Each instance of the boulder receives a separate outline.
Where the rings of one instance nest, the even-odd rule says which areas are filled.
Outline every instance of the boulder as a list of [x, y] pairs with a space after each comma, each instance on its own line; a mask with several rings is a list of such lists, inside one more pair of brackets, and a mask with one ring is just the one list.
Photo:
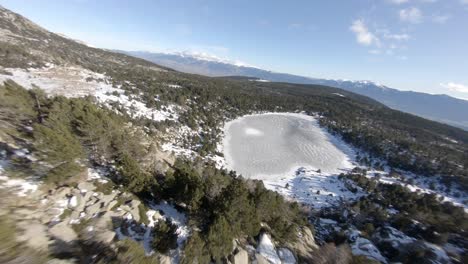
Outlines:
[[48, 261], [47, 264], [72, 264], [77, 263], [77, 261], [72, 259], [71, 260], [69, 259], [52, 259]]
[[48, 230], [51, 236], [56, 239], [59, 239], [65, 242], [71, 242], [77, 240], [78, 237], [73, 229], [68, 225], [69, 219], [66, 219], [66, 220], [55, 225]]
[[114, 206], [118, 204], [118, 201], [114, 200], [110, 202], [109, 203], [106, 207], [106, 210], [111, 210]]
[[68, 195], [71, 193], [72, 189], [69, 187], [60, 187], [54, 191], [52, 195], [54, 198], [54, 200], [58, 200], [63, 199]]
[[268, 260], [264, 257], [261, 255], [257, 253], [256, 255], [255, 253], [255, 259], [257, 264], [270, 264]]
[[88, 182], [80, 182], [78, 185], [78, 189], [82, 192], [90, 192], [95, 190], [96, 188], [92, 183]]
[[131, 214], [133, 219], [137, 222], [141, 221], [140, 220], [139, 210], [138, 206], [142, 203], [138, 200], [131, 200], [131, 201], [121, 206], [122, 209], [127, 212]]
[[116, 233], [112, 231], [108, 230], [104, 230], [106, 231], [98, 232], [97, 233], [95, 236], [96, 241], [101, 242], [106, 244], [110, 244], [114, 239], [116, 235]]
[[159, 256], [158, 254], [158, 260], [160, 264], [172, 264], [171, 259], [169, 256], [160, 254]]
[[101, 202], [97, 202], [87, 207], [86, 208], [85, 210], [87, 215], [89, 215], [91, 217], [97, 213], [99, 213], [103, 207]]
[[310, 229], [306, 227], [302, 227], [299, 233], [297, 240], [293, 243], [287, 244], [288, 248], [292, 249], [299, 256], [306, 259], [312, 259], [313, 257], [312, 253], [320, 247], [315, 243], [315, 241], [314, 237]]
[[249, 257], [247, 251], [241, 249], [234, 255], [232, 263], [235, 264], [248, 264], [249, 262]]
[[66, 220], [54, 226], [49, 229], [49, 234], [55, 239], [51, 247], [52, 252], [56, 254], [69, 254], [74, 252], [78, 249], [78, 245], [77, 241], [78, 237], [72, 228], [68, 225], [69, 219]]
[[30, 247], [38, 251], [44, 252], [48, 250], [49, 240], [46, 228], [43, 224], [35, 222], [21, 221], [17, 225], [23, 232], [19, 235], [17, 237], [18, 240], [26, 243]]
[[105, 204], [103, 205], [106, 206], [107, 208], [107, 206], [110, 202], [114, 200], [117, 194], [115, 191], [114, 193], [112, 193], [108, 195], [103, 195], [100, 199], [101, 202]]

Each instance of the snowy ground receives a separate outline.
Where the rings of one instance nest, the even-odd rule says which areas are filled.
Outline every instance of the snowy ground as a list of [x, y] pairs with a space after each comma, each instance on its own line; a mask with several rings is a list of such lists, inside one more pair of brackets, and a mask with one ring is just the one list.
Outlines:
[[[38, 69], [34, 68], [27, 69], [9, 68], [2, 69], [12, 75], [0, 74], [0, 84], [9, 79], [28, 89], [38, 87], [42, 89], [49, 95], [60, 95], [68, 97], [81, 97], [89, 95], [95, 96], [100, 102], [110, 107], [112, 103], [117, 103], [127, 111], [132, 117], [141, 117], [157, 121], [168, 120], [177, 120], [178, 116], [177, 114], [178, 108], [176, 105], [172, 105], [162, 106], [159, 110], [147, 107], [137, 96], [130, 97], [124, 94], [124, 90], [112, 86], [110, 78], [103, 74], [93, 72], [83, 68], [72, 66], [57, 66], [49, 63], [46, 67]], [[171, 85], [171, 87], [179, 87], [176, 85]]]
[[274, 190], [292, 200], [318, 208], [331, 206], [345, 200], [355, 199], [364, 194], [361, 193], [353, 193], [346, 188], [344, 182], [338, 179], [338, 174], [347, 172], [355, 166], [352, 160], [355, 155], [353, 149], [340, 140], [332, 136], [318, 126], [318, 122], [314, 117], [303, 114], [285, 113], [268, 113], [245, 116], [227, 123], [224, 128], [225, 134], [222, 146], [226, 160], [227, 169], [232, 169], [251, 178], [262, 179], [267, 188]]
[[440, 182], [440, 177], [428, 177], [417, 175], [408, 171], [397, 170], [397, 177], [392, 177], [388, 168], [382, 171], [373, 169], [367, 171], [366, 177], [371, 178], [377, 178], [379, 182], [387, 184], [398, 184], [407, 188], [413, 192], [434, 194], [441, 198], [443, 202], [449, 202], [457, 206], [463, 207], [468, 214], [468, 197], [455, 182], [449, 189]]
[[356, 199], [365, 194], [362, 192], [353, 193], [345, 187], [345, 182], [339, 179], [337, 175], [331, 174], [320, 173], [312, 169], [299, 168], [295, 173], [293, 172], [289, 173], [287, 177], [282, 178], [278, 180], [263, 180], [266, 187], [277, 192], [290, 199], [317, 209], [324, 207], [329, 207], [337, 204], [343, 201], [347, 201]]
[[[40, 182], [36, 179], [32, 177], [25, 179], [17, 178], [19, 179], [13, 179], [7, 176], [5, 171], [8, 166], [8, 162], [4, 159], [6, 154], [5, 151], [0, 150], [0, 189], [8, 189], [9, 191], [13, 191], [17, 195], [21, 197], [27, 196], [27, 195], [36, 191], [40, 187]], [[18, 154], [23, 153], [20, 151], [18, 151]]]
[[170, 250], [169, 255], [172, 259], [172, 263], [179, 263], [180, 256], [185, 242], [190, 234], [190, 229], [187, 223], [187, 219], [184, 213], [179, 212], [174, 206], [164, 201], [157, 203], [149, 203], [150, 210], [146, 212], [149, 222], [147, 225], [143, 224], [138, 225], [134, 223], [130, 214], [127, 218], [128, 225], [124, 230], [127, 235], [123, 234], [122, 227], [118, 227], [116, 231], [118, 238], [121, 239], [128, 237], [136, 241], [140, 241], [144, 248], [147, 255], [150, 255], [154, 253], [151, 243], [154, 237], [152, 231], [158, 221], [163, 221], [168, 219], [177, 226], [176, 235], [177, 233], [177, 243], [178, 247], [174, 250]]
[[217, 163], [248, 177], [263, 180], [267, 188], [274, 190], [290, 199], [319, 208], [335, 205], [340, 202], [355, 199], [366, 194], [360, 191], [356, 193], [349, 191], [346, 185], [353, 185], [353, 182], [344, 182], [338, 178], [338, 174], [348, 172], [356, 166], [366, 169], [369, 178], [378, 176], [378, 180], [383, 183], [398, 184], [407, 187], [410, 191], [425, 193], [435, 193], [444, 200], [465, 208], [468, 213], [467, 201], [468, 197], [454, 184], [449, 190], [441, 184], [437, 177], [425, 177], [402, 171], [398, 171], [399, 177], [391, 177], [390, 169], [384, 165], [384, 170], [379, 171], [358, 165], [355, 159], [357, 151], [340, 139], [331, 135], [319, 127], [316, 117], [293, 113], [263, 113], [261, 114], [248, 115], [226, 123], [224, 127], [224, 138], [220, 148], [226, 158], [212, 157]]

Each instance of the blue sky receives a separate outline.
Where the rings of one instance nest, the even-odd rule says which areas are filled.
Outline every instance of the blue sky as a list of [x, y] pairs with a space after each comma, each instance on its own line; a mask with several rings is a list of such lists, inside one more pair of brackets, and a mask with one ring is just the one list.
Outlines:
[[185, 1], [173, 0], [46, 0], [0, 0], [0, 4], [29, 18], [40, 25], [54, 32], [61, 33], [100, 48], [155, 51], [187, 51], [207, 54], [271, 70], [322, 78], [370, 80], [400, 89], [434, 93], [445, 93], [456, 97], [468, 99], [468, 0], [370, 0], [284, 1], [268, 0], [246, 1], [242, 0], [230, 1], [202, 0]]

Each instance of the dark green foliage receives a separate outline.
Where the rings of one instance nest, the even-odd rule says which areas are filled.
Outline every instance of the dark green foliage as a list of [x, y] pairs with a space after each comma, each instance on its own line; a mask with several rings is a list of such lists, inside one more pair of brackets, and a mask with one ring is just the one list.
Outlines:
[[177, 246], [177, 233], [176, 235], [177, 226], [168, 219], [164, 221], [158, 221], [155, 226], [153, 230], [153, 235], [154, 237], [152, 242], [152, 246], [155, 250], [164, 254], [168, 252], [171, 249], [175, 249]]
[[233, 240], [235, 235], [232, 231], [230, 224], [225, 217], [219, 215], [213, 222], [210, 226], [208, 231], [207, 238], [209, 251], [211, 256], [217, 263], [221, 263], [222, 259], [230, 254], [233, 249]]
[[[160, 182], [163, 198], [186, 204], [192, 226], [201, 230], [193, 240], [189, 240], [189, 254], [201, 259], [212, 258], [218, 262], [231, 253], [233, 240], [242, 237], [254, 238], [260, 233], [262, 221], [268, 225], [274, 238], [281, 243], [292, 241], [297, 237], [297, 230], [298, 226], [306, 224], [306, 221], [297, 205], [288, 203], [279, 195], [266, 189], [260, 181], [247, 181], [223, 170], [218, 170], [211, 164], [187, 162], [179, 159], [175, 163], [172, 169]], [[201, 252], [196, 251], [192, 251], [199, 248]]]
[[154, 255], [152, 256], [147, 256], [143, 247], [137, 242], [130, 239], [125, 239], [118, 242], [117, 245], [117, 251], [113, 259], [109, 261], [109, 260], [98, 262], [104, 264], [104, 263], [129, 264], [135, 263], [142, 264], [158, 264], [159, 262]]
[[[360, 214], [362, 218], [372, 219], [373, 225], [381, 225], [385, 221], [389, 221], [397, 228], [407, 233], [415, 233], [416, 236], [421, 236], [425, 239], [434, 243], [443, 244], [446, 240], [447, 234], [451, 233], [467, 235], [466, 231], [468, 227], [468, 216], [464, 211], [463, 207], [456, 206], [449, 202], [441, 203], [437, 196], [432, 194], [412, 192], [403, 186], [396, 184], [387, 184], [377, 183], [374, 179], [370, 179], [358, 174], [350, 174], [345, 176], [352, 180], [371, 194], [366, 197], [362, 197], [359, 201], [355, 203], [354, 207]], [[400, 211], [388, 219], [385, 209], [391, 207]], [[423, 224], [425, 228], [415, 229], [413, 219]], [[367, 224], [362, 227], [367, 233], [373, 229]]]
[[191, 211], [195, 211], [199, 208], [203, 194], [203, 184], [200, 175], [191, 167], [186, 163], [182, 163], [180, 162], [174, 166], [174, 172], [166, 177], [164, 193], [165, 193], [166, 197], [171, 197], [177, 202], [186, 204]]
[[[251, 236], [252, 237], [257, 235], [260, 230], [260, 218], [262, 218], [264, 212], [256, 211], [255, 202], [251, 193], [247, 188], [244, 180], [236, 178], [231, 181], [231, 182], [223, 191], [219, 196], [215, 203], [215, 208], [214, 212], [215, 218], [214, 222], [224, 220], [222, 221], [227, 221], [230, 232], [233, 235], [237, 237], [243, 235]], [[269, 214], [265, 214], [266, 217]]]
[[84, 157], [83, 150], [78, 140], [62, 123], [51, 122], [45, 125], [38, 124], [34, 126], [34, 146], [42, 161], [43, 161], [50, 165], [51, 169], [45, 173], [47, 182], [60, 183], [77, 174], [82, 167], [78, 163], [80, 159]]
[[187, 241], [184, 248], [184, 252], [181, 260], [181, 264], [197, 264], [209, 263], [211, 259], [210, 254], [208, 250], [205, 241], [201, 237], [198, 232], [194, 232]]
[[[37, 175], [44, 175], [48, 182], [59, 184], [78, 174], [82, 169], [84, 160], [88, 155], [93, 162], [104, 164], [117, 160], [120, 165], [119, 170], [122, 182], [132, 191], [136, 193], [145, 191], [145, 187], [151, 186], [152, 177], [140, 169], [137, 160], [144, 155], [145, 149], [142, 145], [142, 135], [136, 130], [127, 125], [128, 120], [96, 105], [92, 98], [70, 99], [63, 97], [55, 97], [47, 98], [42, 91], [35, 89], [28, 91], [12, 82], [7, 82], [4, 86], [0, 86], [0, 118], [10, 124], [4, 131], [16, 138], [23, 137], [27, 140], [32, 141], [33, 153], [44, 163], [22, 164], [36, 170]], [[33, 127], [32, 133], [28, 132], [23, 128], [27, 125]]]
[[120, 176], [118, 181], [125, 186], [125, 188], [134, 193], [138, 194], [143, 192], [147, 192], [156, 185], [154, 178], [148, 173], [141, 169], [140, 165], [138, 164], [136, 160], [127, 154], [122, 154], [118, 161], [118, 171]]

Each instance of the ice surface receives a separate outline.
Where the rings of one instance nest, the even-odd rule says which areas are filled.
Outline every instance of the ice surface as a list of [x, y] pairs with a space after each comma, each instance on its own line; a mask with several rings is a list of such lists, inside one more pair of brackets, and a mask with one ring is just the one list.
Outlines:
[[320, 128], [316, 119], [303, 114], [268, 113], [262, 114], [245, 116], [225, 124], [225, 131], [226, 135], [223, 142], [224, 152], [228, 168], [236, 171], [245, 177], [268, 180], [277, 179], [290, 174], [300, 167], [319, 169], [324, 173], [338, 173], [341, 169], [351, 167], [351, 156], [347, 154], [351, 150]]

